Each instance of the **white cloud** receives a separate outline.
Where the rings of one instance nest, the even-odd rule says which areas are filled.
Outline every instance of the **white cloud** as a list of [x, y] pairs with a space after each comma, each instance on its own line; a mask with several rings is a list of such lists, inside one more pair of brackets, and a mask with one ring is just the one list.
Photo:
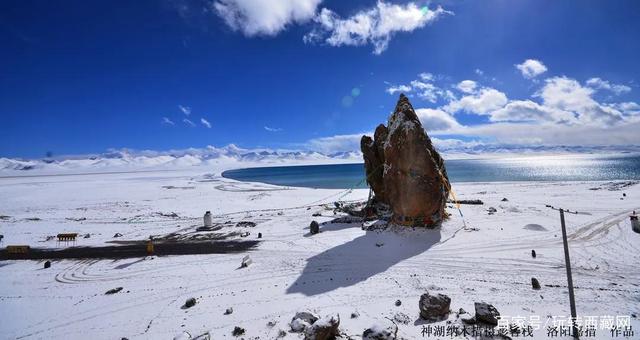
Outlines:
[[161, 123], [167, 125], [175, 125], [175, 124], [172, 120], [167, 117], [162, 117]]
[[504, 93], [492, 88], [482, 88], [475, 93], [470, 95], [464, 96], [457, 100], [452, 101], [443, 107], [443, 110], [452, 113], [462, 111], [482, 115], [488, 115], [492, 112], [505, 106], [508, 101], [507, 97]]
[[191, 108], [187, 106], [178, 105], [178, 107], [182, 113], [188, 116], [191, 114]]
[[485, 124], [474, 126], [466, 126], [455, 131], [445, 133], [448, 135], [452, 133], [458, 135], [474, 137], [482, 137], [490, 139], [495, 143], [505, 144], [531, 145], [536, 147], [547, 146], [593, 146], [638, 145], [637, 131], [640, 127], [640, 121], [625, 124], [621, 124], [614, 127], [606, 127], [595, 125], [568, 125], [552, 123], [501, 123]]
[[629, 116], [640, 115], [640, 104], [638, 104], [634, 102], [623, 102], [621, 103], [613, 103], [608, 105], [624, 114]]
[[269, 0], [218, 0], [213, 2], [212, 6], [217, 15], [221, 17], [230, 28], [235, 31], [240, 31], [247, 36], [264, 35], [269, 36], [273, 36], [284, 30], [290, 23], [302, 23], [307, 21], [314, 17], [317, 8], [322, 0], [279, 0], [275, 1]]
[[490, 120], [495, 122], [506, 121], [516, 122], [520, 121], [541, 122], [548, 121], [564, 123], [570, 123], [575, 122], [575, 116], [570, 112], [544, 106], [530, 100], [517, 100], [510, 102], [504, 107], [490, 113]]
[[541, 97], [544, 105], [556, 109], [574, 112], [581, 123], [588, 124], [597, 123], [610, 125], [614, 123], [619, 122], [623, 119], [622, 113], [613, 107], [602, 105], [592, 98], [594, 91], [592, 88], [582, 86], [577, 80], [565, 77], [554, 77], [545, 80], [545, 86], [535, 95]]
[[391, 86], [386, 89], [386, 92], [390, 94], [415, 92], [419, 98], [426, 100], [433, 103], [436, 103], [439, 97], [451, 100], [456, 97], [450, 91], [446, 91], [433, 84], [432, 82], [435, 78], [433, 74], [429, 73], [421, 73], [418, 75], [419, 79], [410, 81], [410, 85], [397, 85]]
[[438, 95], [442, 94], [442, 90], [436, 86], [430, 83], [426, 83], [418, 80], [412, 80], [411, 85], [416, 91], [419, 97], [434, 103], [437, 101]]
[[433, 74], [425, 72], [419, 74], [419, 78], [423, 81], [430, 82], [434, 81], [435, 78]]
[[190, 120], [186, 118], [184, 118], [183, 121], [186, 125], [188, 125], [192, 127], [195, 127], [196, 126], [195, 123], [194, 123]]
[[264, 129], [267, 131], [272, 132], [279, 132], [283, 130], [280, 128], [276, 128], [265, 126], [264, 125]]
[[608, 90], [618, 95], [632, 91], [629, 86], [617, 84], [613, 84], [608, 81], [604, 80], [600, 78], [596, 77], [597, 78], [592, 78], [586, 81], [586, 85], [594, 89], [599, 89]]
[[453, 129], [461, 128], [461, 125], [457, 122], [455, 118], [448, 113], [444, 111], [438, 109], [424, 108], [416, 109], [415, 111], [423, 126], [429, 133], [432, 131], [445, 131]]
[[397, 86], [391, 86], [386, 89], [386, 92], [392, 95], [396, 93], [407, 93], [411, 91], [413, 89], [409, 86], [405, 85], [399, 85]]
[[474, 81], [470, 80], [464, 80], [457, 84], [457, 88], [461, 91], [465, 93], [471, 93], [475, 92], [477, 85], [478, 84]]
[[333, 136], [316, 138], [309, 140], [306, 144], [310, 149], [319, 151], [325, 153], [331, 153], [345, 151], [349, 151], [360, 150], [360, 140], [363, 135], [372, 135], [372, 132], [365, 133], [344, 135], [337, 135]]
[[208, 128], [211, 128], [211, 123], [207, 120], [205, 118], [201, 118], [200, 120], [201, 124]]
[[547, 68], [541, 61], [533, 59], [526, 59], [523, 63], [514, 65], [519, 70], [524, 77], [529, 79], [534, 78], [543, 73], [547, 71]]
[[308, 43], [314, 43], [322, 41], [332, 46], [360, 46], [370, 44], [374, 45], [374, 54], [380, 54], [387, 48], [390, 40], [397, 32], [410, 32], [423, 27], [445, 14], [454, 14], [439, 7], [434, 10], [430, 10], [426, 7], [420, 7], [412, 1], [404, 5], [394, 4], [388, 4], [380, 0], [375, 7], [361, 11], [346, 19], [342, 19], [334, 12], [324, 7], [314, 20], [318, 26], [304, 37], [304, 41]]

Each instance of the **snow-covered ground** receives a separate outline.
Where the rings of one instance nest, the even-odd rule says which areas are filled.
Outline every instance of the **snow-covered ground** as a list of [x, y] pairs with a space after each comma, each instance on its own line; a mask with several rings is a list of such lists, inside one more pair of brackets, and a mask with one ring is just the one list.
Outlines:
[[[423, 338], [423, 326], [447, 325], [446, 320], [429, 325], [419, 318], [418, 299], [425, 292], [448, 294], [453, 312], [461, 308], [473, 314], [474, 302], [485, 301], [494, 305], [506, 319], [539, 317], [541, 329], [534, 332], [534, 339], [546, 339], [549, 316], [567, 317], [570, 311], [558, 212], [544, 207], [549, 204], [579, 211], [580, 215], [566, 215], [578, 314], [582, 317], [594, 316], [599, 324], [618, 316], [630, 318], [636, 337], [640, 334], [640, 265], [640, 234], [632, 233], [628, 216], [634, 208], [640, 211], [640, 184], [613, 191], [609, 183], [598, 182], [544, 183], [453, 183], [458, 199], [482, 199], [485, 205], [462, 205], [464, 220], [453, 206], [448, 209], [452, 217], [436, 230], [397, 229], [380, 231], [364, 231], [359, 223], [330, 223], [337, 217], [332, 210], [334, 201], [365, 200], [369, 192], [280, 187], [256, 183], [243, 183], [219, 177], [223, 166], [208, 165], [171, 171], [0, 178], [0, 234], [4, 235], [2, 247], [11, 244], [29, 244], [34, 247], [62, 247], [48, 237], [65, 231], [91, 235], [77, 240], [77, 246], [106, 244], [117, 233], [124, 235], [116, 240], [137, 240], [170, 233], [189, 234], [202, 224], [202, 214], [210, 209], [216, 223], [230, 222], [222, 231], [250, 231], [249, 239], [256, 239], [259, 232], [264, 236], [256, 249], [248, 253], [254, 261], [248, 268], [238, 268], [246, 253], [136, 258], [119, 260], [56, 260], [48, 270], [38, 261], [0, 261], [0, 338], [7, 339], [170, 339], [184, 331], [197, 335], [209, 332], [212, 339], [230, 338], [235, 325], [246, 329], [245, 339], [276, 339], [279, 330], [290, 330], [288, 323], [297, 311], [310, 310], [322, 315], [340, 315], [340, 329], [357, 339], [365, 329], [375, 324], [386, 325], [395, 322], [399, 327], [398, 335], [406, 339]], [[321, 223], [321, 233], [311, 236], [307, 227], [313, 219]], [[596, 339], [611, 339], [611, 333], [598, 327]], [[197, 298], [197, 305], [188, 309], [181, 308], [189, 297]], [[238, 221], [255, 221], [256, 227], [234, 227]], [[540, 280], [542, 290], [531, 289], [532, 276]], [[106, 290], [123, 287], [118, 294], [105, 295]], [[286, 338], [300, 338], [298, 334], [288, 333]], [[455, 312], [448, 319], [457, 325]], [[233, 313], [225, 316], [225, 309], [232, 307]]]

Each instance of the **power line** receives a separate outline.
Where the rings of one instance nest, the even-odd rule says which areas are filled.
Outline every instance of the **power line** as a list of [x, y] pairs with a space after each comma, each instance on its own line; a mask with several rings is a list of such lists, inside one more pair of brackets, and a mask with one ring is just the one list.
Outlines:
[[566, 271], [567, 276], [569, 293], [570, 303], [570, 307], [572, 319], [572, 334], [574, 338], [578, 339], [578, 328], [576, 322], [577, 316], [575, 302], [574, 291], [572, 277], [568, 243], [565, 222], [564, 213], [566, 212], [574, 214], [578, 214], [578, 212], [555, 207], [547, 204], [546, 207], [554, 210], [559, 211], [560, 215], [563, 240]]

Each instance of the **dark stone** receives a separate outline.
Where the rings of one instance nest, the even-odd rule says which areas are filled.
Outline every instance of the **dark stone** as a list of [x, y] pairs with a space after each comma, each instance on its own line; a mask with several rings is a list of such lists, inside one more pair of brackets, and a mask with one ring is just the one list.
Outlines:
[[532, 286], [533, 289], [537, 290], [541, 289], [541, 287], [539, 281], [535, 278], [531, 278], [531, 282]]
[[445, 210], [447, 198], [449, 194], [449, 183], [443, 159], [433, 146], [414, 110], [406, 96], [401, 94], [394, 112], [389, 119], [387, 126], [379, 125], [376, 129], [373, 140], [368, 135], [361, 138], [361, 148], [364, 159], [367, 182], [375, 194], [375, 199], [390, 206], [393, 214], [392, 219], [395, 224], [432, 227], [439, 225], [446, 216]]
[[255, 227], [256, 225], [256, 223], [255, 222], [247, 221], [241, 221], [236, 224], [236, 227]]
[[509, 200], [507, 198], [503, 198], [501, 201], [503, 202], [507, 202]]
[[475, 302], [475, 317], [476, 321], [485, 323], [493, 325], [497, 325], [498, 323], [497, 319], [500, 315], [497, 309], [492, 305], [482, 302]]
[[113, 237], [116, 238], [124, 236], [120, 233], [115, 233]]
[[534, 250], [531, 251], [531, 256], [534, 258], [536, 258], [536, 251]]
[[384, 148], [383, 144], [387, 137], [387, 128], [381, 123], [376, 129], [374, 135], [375, 141], [368, 136], [363, 136], [361, 140], [361, 150], [363, 154], [365, 166], [366, 181], [375, 193], [376, 200], [383, 203], [388, 203], [385, 196], [383, 175], [384, 173]]
[[478, 199], [472, 199], [468, 200], [452, 200], [448, 201], [448, 202], [456, 204], [475, 205], [483, 205], [484, 203], [482, 200]]
[[234, 336], [240, 336], [245, 334], [245, 329], [237, 326], [235, 326], [233, 331], [232, 334]]
[[292, 332], [303, 332], [313, 324], [320, 318], [314, 314], [310, 312], [298, 312], [292, 319], [290, 326]]
[[401, 306], [402, 303], [401, 300], [396, 300], [395, 305], [396, 306]]
[[105, 295], [110, 295], [115, 294], [119, 292], [124, 288], [122, 287], [116, 287], [118, 288], [111, 289], [106, 292]]
[[365, 330], [362, 335], [362, 340], [397, 340], [397, 333], [398, 329], [396, 325], [391, 325], [386, 327], [382, 326], [373, 326]]
[[305, 334], [305, 340], [331, 340], [335, 338], [340, 335], [339, 330], [340, 319], [338, 315], [334, 316], [328, 316], [317, 321], [310, 327], [307, 328]]
[[315, 234], [319, 233], [320, 230], [318, 229], [320, 228], [318, 222], [316, 222], [315, 220], [310, 223], [310, 232], [311, 234]]
[[420, 314], [423, 319], [428, 320], [434, 320], [439, 319], [445, 317], [449, 313], [450, 309], [450, 305], [451, 299], [447, 296], [443, 294], [438, 294], [432, 295], [427, 292], [420, 297], [419, 306]]
[[258, 234], [258, 238], [262, 238], [262, 233], [259, 232]]
[[186, 300], [184, 306], [186, 308], [190, 308], [194, 306], [197, 302], [195, 298], [190, 298]]
[[225, 311], [224, 315], [229, 315], [233, 313], [233, 308], [227, 308]]
[[50, 261], [46, 261], [44, 264], [44, 269], [47, 269], [51, 267], [51, 263]]

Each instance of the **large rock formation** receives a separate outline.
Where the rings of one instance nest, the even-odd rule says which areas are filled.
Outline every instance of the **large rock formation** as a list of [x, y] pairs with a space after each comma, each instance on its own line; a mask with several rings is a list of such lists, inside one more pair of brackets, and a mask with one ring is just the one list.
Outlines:
[[445, 207], [450, 187], [443, 159], [433, 146], [407, 97], [401, 94], [394, 112], [390, 117], [386, 127], [382, 124], [377, 127], [373, 139], [364, 135], [361, 140], [361, 149], [364, 157], [367, 182], [374, 192], [376, 201], [390, 205], [393, 215], [393, 222], [399, 224], [433, 227], [439, 225], [446, 215]]

